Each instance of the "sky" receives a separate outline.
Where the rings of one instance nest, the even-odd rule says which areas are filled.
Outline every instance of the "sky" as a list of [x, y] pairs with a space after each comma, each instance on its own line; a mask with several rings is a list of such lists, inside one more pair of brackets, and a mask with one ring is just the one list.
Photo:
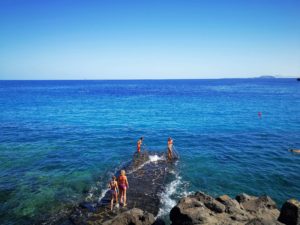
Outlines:
[[91, 1], [67, 0], [0, 0], [0, 79], [138, 79], [184, 79], [254, 77], [262, 75], [271, 75], [283, 77], [300, 77], [300, 0], [162, 0], [95, 0]]

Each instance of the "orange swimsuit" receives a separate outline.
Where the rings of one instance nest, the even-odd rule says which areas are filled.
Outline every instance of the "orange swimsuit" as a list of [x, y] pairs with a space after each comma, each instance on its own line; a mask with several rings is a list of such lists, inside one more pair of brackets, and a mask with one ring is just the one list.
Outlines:
[[141, 148], [142, 141], [140, 139], [137, 143], [137, 151], [140, 152]]
[[173, 140], [168, 140], [168, 147], [170, 148], [173, 144]]
[[126, 176], [121, 175], [119, 178], [119, 188], [124, 190], [125, 189], [127, 188]]

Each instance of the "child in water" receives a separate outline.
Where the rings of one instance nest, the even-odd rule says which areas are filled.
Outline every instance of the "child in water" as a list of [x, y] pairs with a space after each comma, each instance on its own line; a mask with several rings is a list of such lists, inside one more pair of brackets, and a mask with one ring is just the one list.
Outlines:
[[128, 186], [129, 188], [128, 181], [126, 175], [125, 170], [121, 170], [121, 173], [118, 180], [120, 193], [121, 195], [120, 202], [123, 203], [123, 207], [125, 207], [127, 205], [126, 202], [127, 198], [126, 200], [126, 193]]
[[113, 210], [113, 203], [115, 199], [116, 202], [116, 206], [118, 206], [118, 181], [117, 183], [116, 178], [117, 177], [113, 176], [111, 182], [110, 180], [109, 186], [111, 194], [111, 210]]

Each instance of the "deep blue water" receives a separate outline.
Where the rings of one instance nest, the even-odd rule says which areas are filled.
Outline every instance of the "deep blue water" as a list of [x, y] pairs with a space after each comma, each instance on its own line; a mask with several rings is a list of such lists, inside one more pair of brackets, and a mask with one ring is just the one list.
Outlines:
[[[300, 199], [300, 156], [288, 152], [289, 148], [300, 148], [300, 83], [293, 79], [223, 79], [219, 80], [163, 80], [131, 81], [0, 81], [0, 223], [11, 224], [28, 222], [44, 216], [53, 215], [59, 211], [84, 199], [91, 193], [97, 196], [106, 185], [108, 174], [113, 172], [122, 162], [128, 161], [135, 150], [136, 140], [143, 135], [148, 149], [165, 151], [168, 136], [172, 136], [177, 150], [182, 157], [177, 165], [176, 179], [166, 186], [166, 190], [162, 197], [161, 215], [171, 207], [179, 196], [195, 190], [202, 190], [214, 196], [225, 193], [234, 196], [241, 192], [258, 195], [267, 193], [280, 205], [287, 199], [293, 197]], [[262, 112], [262, 117], [258, 118], [258, 112]]]

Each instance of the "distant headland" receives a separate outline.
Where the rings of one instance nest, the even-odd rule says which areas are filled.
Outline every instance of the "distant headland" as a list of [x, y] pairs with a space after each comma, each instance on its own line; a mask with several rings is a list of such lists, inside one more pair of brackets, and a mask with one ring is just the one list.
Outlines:
[[263, 76], [254, 77], [257, 79], [276, 79], [276, 77], [271, 75], [261, 75]]

